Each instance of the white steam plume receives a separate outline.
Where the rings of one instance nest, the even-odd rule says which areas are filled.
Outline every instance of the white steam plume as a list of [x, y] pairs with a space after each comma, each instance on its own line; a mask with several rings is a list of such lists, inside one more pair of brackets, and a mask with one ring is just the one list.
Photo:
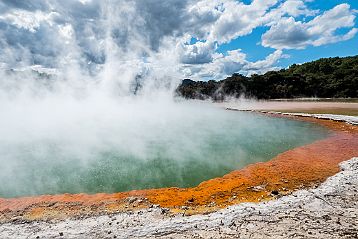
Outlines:
[[[202, 21], [211, 22], [216, 21], [220, 13], [210, 14], [203, 8], [187, 8], [196, 1], [175, 0], [171, 1], [123, 0], [101, 1], [89, 0], [75, 1], [71, 0], [55, 1], [11, 1], [5, 0], [0, 3], [0, 119], [0, 197], [45, 193], [78, 192], [84, 190], [88, 192], [111, 191], [136, 188], [137, 184], [145, 187], [147, 180], [151, 181], [148, 186], [181, 185], [189, 177], [195, 177], [194, 184], [208, 177], [221, 175], [253, 159], [247, 149], [255, 150], [257, 141], [249, 139], [254, 131], [260, 139], [274, 130], [280, 131], [269, 141], [284, 146], [274, 149], [278, 152], [291, 147], [296, 138], [305, 138], [304, 130], [286, 137], [284, 144], [280, 141], [285, 133], [285, 122], [271, 124], [251, 116], [242, 116], [241, 120], [231, 113], [208, 106], [204, 103], [181, 102], [173, 97], [173, 93], [181, 78], [178, 67], [182, 58], [177, 50], [184, 45], [175, 40], [188, 38], [187, 32], [193, 28], [197, 35], [206, 35], [199, 28], [209, 29]], [[7, 32], [1, 31], [4, 19], [12, 24], [6, 26]], [[175, 185], [165, 182], [176, 173]], [[260, 160], [271, 156], [257, 154], [253, 160]], [[194, 12], [194, 17], [188, 19], [187, 9]], [[140, 169], [147, 174], [134, 177]], [[111, 178], [103, 178], [111, 170]], [[258, 130], [256, 126], [261, 124], [264, 130]], [[221, 152], [217, 155], [212, 153], [214, 149]], [[5, 6], [15, 6], [8, 11]], [[16, 40], [17, 44], [11, 44], [11, 39]], [[154, 8], [160, 5], [166, 10]], [[216, 4], [209, 5], [217, 10]], [[158, 171], [158, 167], [168, 170]], [[157, 162], [161, 157], [165, 161]]]

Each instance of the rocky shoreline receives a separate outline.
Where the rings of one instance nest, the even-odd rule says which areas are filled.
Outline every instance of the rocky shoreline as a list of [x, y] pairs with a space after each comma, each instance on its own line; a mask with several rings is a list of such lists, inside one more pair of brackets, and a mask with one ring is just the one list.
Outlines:
[[207, 215], [186, 216], [182, 214], [171, 215], [165, 208], [157, 207], [135, 211], [80, 219], [68, 219], [64, 221], [40, 221], [17, 223], [7, 223], [0, 225], [0, 238], [143, 238], [358, 238], [358, 158], [340, 163], [341, 171], [328, 179], [316, 188], [305, 190], [299, 190], [287, 196], [283, 196], [275, 200], [259, 203], [244, 203], [232, 206]]

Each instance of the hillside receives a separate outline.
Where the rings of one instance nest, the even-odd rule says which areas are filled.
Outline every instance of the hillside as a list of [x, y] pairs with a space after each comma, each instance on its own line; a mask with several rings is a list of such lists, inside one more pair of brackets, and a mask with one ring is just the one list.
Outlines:
[[270, 71], [262, 75], [255, 74], [248, 77], [239, 74], [235, 74], [221, 81], [193, 81], [189, 79], [185, 79], [177, 89], [177, 93], [185, 98], [192, 99], [204, 99], [223, 100], [226, 96], [234, 97], [238, 97], [242, 95], [259, 99], [274, 99], [304, 97], [335, 98], [358, 98], [358, 56], [339, 58], [341, 57], [330, 58], [324, 58], [311, 62], [305, 63], [301, 65], [294, 64], [287, 69], [283, 69], [279, 71]]

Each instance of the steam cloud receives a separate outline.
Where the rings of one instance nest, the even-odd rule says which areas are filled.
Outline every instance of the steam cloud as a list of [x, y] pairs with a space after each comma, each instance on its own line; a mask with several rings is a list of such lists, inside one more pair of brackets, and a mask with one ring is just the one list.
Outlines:
[[[183, 168], [192, 165], [190, 160], [198, 158], [212, 160], [208, 154], [208, 146], [213, 138], [222, 136], [222, 132], [228, 132], [234, 126], [230, 114], [203, 104], [193, 104], [175, 99], [173, 93], [180, 80], [185, 76], [216, 78], [242, 70], [249, 73], [273, 69], [276, 62], [284, 56], [281, 46], [261, 61], [249, 62], [240, 50], [231, 51], [227, 56], [216, 53], [217, 43], [226, 43], [237, 37], [249, 34], [254, 28], [267, 24], [288, 14], [287, 6], [279, 1], [253, 1], [249, 6], [235, 0], [213, 1], [172, 0], [168, 1], [150, 0], [97, 0], [25, 1], [3, 0], [0, 4], [0, 113], [0, 194], [13, 195], [35, 194], [45, 192], [61, 192], [69, 189], [62, 186], [64, 177], [58, 175], [65, 164], [71, 175], [70, 180], [81, 181], [82, 169], [95, 169], [99, 155], [120, 153], [124, 157], [135, 157], [139, 163], [158, 156], [159, 150], [153, 150], [153, 144], [161, 148], [165, 157], [170, 155], [172, 162]], [[235, 161], [231, 156], [221, 160], [211, 161], [212, 170], [218, 166], [230, 169], [240, 157], [244, 158], [246, 152], [239, 146], [226, 154], [237, 155]], [[290, 7], [291, 14], [299, 16], [315, 14], [306, 8], [302, 1], [294, 1], [303, 3]], [[230, 18], [230, 8], [245, 15], [238, 24], [238, 29], [232, 27], [235, 20]], [[245, 120], [241, 122], [243, 129], [254, 125]], [[96, 170], [90, 174], [91, 178], [100, 176]], [[348, 6], [342, 8], [346, 14], [351, 14]], [[200, 40], [190, 45], [192, 36]], [[229, 139], [223, 143], [238, 143]], [[273, 10], [274, 5], [283, 11]], [[245, 130], [236, 133], [249, 134]], [[43, 175], [55, 175], [50, 179]], [[244, 19], [253, 19], [250, 24]], [[117, 165], [119, 172], [122, 165]]]

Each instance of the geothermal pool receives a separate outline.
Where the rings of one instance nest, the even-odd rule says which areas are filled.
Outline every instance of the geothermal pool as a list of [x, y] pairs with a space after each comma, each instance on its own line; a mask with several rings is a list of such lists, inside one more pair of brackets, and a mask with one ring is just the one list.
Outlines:
[[[328, 130], [315, 124], [281, 118], [273, 118], [249, 112], [232, 112], [206, 104], [172, 103], [159, 107], [155, 104], [128, 104], [124, 107], [113, 103], [85, 105], [76, 101], [70, 103], [72, 111], [64, 116], [66, 107], [54, 110], [49, 104], [36, 102], [36, 107], [27, 106], [20, 110], [7, 110], [8, 117], [3, 118], [8, 124], [0, 130], [0, 153], [1, 157], [0, 178], [0, 197], [13, 197], [44, 194], [116, 192], [140, 189], [167, 187], [192, 187], [206, 180], [223, 175], [252, 163], [269, 160], [281, 152], [324, 138], [329, 134]], [[18, 113], [24, 114], [28, 109], [32, 115], [19, 119]], [[61, 105], [67, 105], [63, 101]]]

